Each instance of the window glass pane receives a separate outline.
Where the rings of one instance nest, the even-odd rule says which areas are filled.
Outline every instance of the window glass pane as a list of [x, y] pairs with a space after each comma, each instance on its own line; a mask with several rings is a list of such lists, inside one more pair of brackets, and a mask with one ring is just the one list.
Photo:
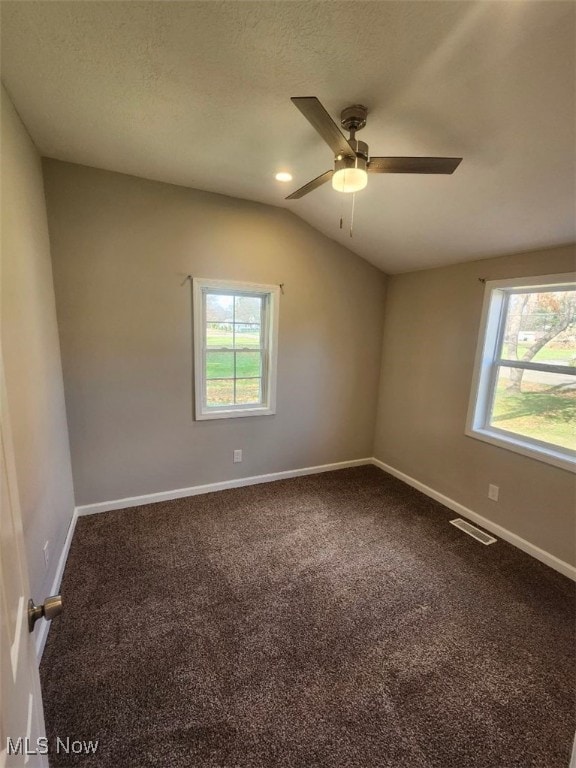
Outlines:
[[576, 291], [545, 291], [536, 293], [510, 294], [507, 315], [500, 356], [506, 359], [521, 360], [567, 366], [576, 364]]
[[572, 375], [520, 369], [501, 366], [499, 370], [490, 423], [494, 427], [516, 434], [530, 437], [550, 444], [554, 446], [576, 449], [576, 431], [574, 427], [576, 420], [576, 376]]
[[206, 383], [206, 405], [210, 407], [230, 405], [234, 404], [234, 380], [208, 380]]
[[208, 322], [206, 325], [206, 345], [210, 348], [233, 348], [233, 323], [218, 323]]
[[257, 377], [261, 376], [261, 353], [258, 351], [248, 352], [244, 351], [236, 352], [236, 377], [240, 378]]
[[235, 349], [257, 349], [261, 348], [261, 327], [257, 325], [239, 324], [235, 324]]
[[234, 298], [232, 295], [223, 295], [216, 293], [205, 293], [206, 321], [219, 323], [224, 322], [233, 322]]
[[240, 323], [254, 323], [259, 325], [261, 323], [262, 301], [262, 297], [248, 296], [244, 296], [240, 295], [235, 297], [235, 322]]
[[235, 297], [235, 347], [238, 349], [250, 348], [252, 349], [261, 347], [261, 330], [263, 303], [263, 297], [247, 296], [240, 295]]
[[259, 404], [261, 401], [261, 379], [236, 379], [236, 404]]
[[540, 362], [553, 365], [576, 366], [576, 338], [574, 331], [570, 332], [566, 331], [548, 342], [538, 350], [531, 361], [536, 363]]
[[234, 371], [234, 351], [206, 351], [206, 379], [225, 378], [233, 378], [235, 374]]

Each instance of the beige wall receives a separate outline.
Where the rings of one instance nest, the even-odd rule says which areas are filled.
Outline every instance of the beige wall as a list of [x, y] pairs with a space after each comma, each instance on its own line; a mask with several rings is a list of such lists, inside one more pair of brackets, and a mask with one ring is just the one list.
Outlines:
[[[40, 157], [2, 86], [1, 101], [1, 225], [2, 229], [1, 246], [1, 323], [2, 351], [13, 435], [17, 474], [32, 592], [35, 600], [42, 600], [47, 595], [54, 578], [58, 560], [74, 508], [74, 502], [55, 304]], [[48, 540], [51, 559], [47, 570], [44, 563], [43, 546]]]
[[[575, 563], [574, 476], [566, 471], [465, 436], [464, 432], [483, 293], [479, 277], [492, 279], [570, 271], [574, 266], [573, 247], [479, 261], [390, 277], [384, 306], [384, 275], [284, 210], [57, 161], [45, 161], [45, 178], [77, 504], [87, 504], [241, 477], [374, 455], [382, 461], [442, 493], [567, 562]], [[188, 272], [198, 276], [286, 285], [281, 300], [277, 415], [202, 422], [192, 421], [191, 332], [190, 284], [180, 285]], [[500, 485], [499, 503], [487, 500], [487, 483]], [[245, 462], [234, 466], [231, 451], [242, 447]], [[379, 352], [384, 307], [383, 356], [379, 385]]]
[[[284, 470], [372, 456], [378, 385], [385, 279], [381, 272], [282, 209], [56, 161], [46, 161], [44, 167], [76, 498], [80, 505]], [[197, 422], [192, 420], [191, 335], [191, 292], [189, 283], [180, 285], [188, 272], [196, 276], [286, 285], [280, 304], [277, 415]], [[243, 448], [244, 463], [233, 465], [232, 451]]]
[[[442, 493], [565, 561], [576, 564], [575, 544], [576, 528], [575, 477], [572, 473], [466, 436], [464, 432], [484, 289], [478, 278], [496, 279], [568, 272], [575, 268], [575, 249], [569, 247], [473, 262], [442, 268], [393, 276], [388, 280], [379, 407], [375, 444], [375, 457]], [[489, 482], [500, 486], [500, 502], [494, 503], [486, 498]]]

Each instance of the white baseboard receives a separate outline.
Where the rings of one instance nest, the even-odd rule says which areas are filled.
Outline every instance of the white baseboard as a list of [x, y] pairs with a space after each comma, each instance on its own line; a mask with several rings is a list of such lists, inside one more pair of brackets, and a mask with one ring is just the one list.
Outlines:
[[504, 540], [544, 563], [550, 567], [576, 582], [576, 568], [503, 527], [493, 522], [452, 499], [438, 492], [414, 478], [375, 458], [371, 462], [376, 466], [425, 494], [463, 517], [467, 518]]
[[115, 510], [204, 494], [232, 488], [237, 488], [251, 485], [271, 482], [284, 479], [333, 471], [347, 468], [373, 464], [373, 458], [365, 458], [322, 465], [241, 478], [225, 481], [179, 489], [125, 498], [76, 507], [76, 514], [80, 516]]
[[[65, 541], [61, 552], [56, 571], [49, 595], [55, 595], [59, 593], [62, 579], [68, 556], [78, 516], [75, 508], [69, 525]], [[39, 663], [43, 653], [51, 623], [52, 622], [43, 620], [38, 625], [38, 632], [35, 639], [36, 652]]]

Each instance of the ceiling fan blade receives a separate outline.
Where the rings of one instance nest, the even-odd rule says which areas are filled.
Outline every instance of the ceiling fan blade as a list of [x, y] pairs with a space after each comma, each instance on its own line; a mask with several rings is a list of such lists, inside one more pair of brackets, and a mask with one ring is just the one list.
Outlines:
[[311, 124], [333, 151], [335, 156], [341, 154], [354, 158], [356, 155], [354, 150], [324, 107], [316, 97], [292, 97], [291, 100], [304, 116]]
[[463, 158], [423, 157], [371, 157], [367, 165], [367, 171], [373, 173], [406, 173], [429, 174], [452, 174], [461, 162]]
[[297, 199], [302, 197], [317, 188], [331, 179], [334, 172], [333, 170], [329, 170], [306, 184], [284, 199]]

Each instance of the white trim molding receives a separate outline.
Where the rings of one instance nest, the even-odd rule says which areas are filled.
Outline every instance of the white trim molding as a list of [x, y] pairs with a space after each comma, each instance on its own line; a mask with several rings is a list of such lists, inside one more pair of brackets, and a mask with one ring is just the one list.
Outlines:
[[359, 459], [296, 469], [241, 478], [161, 492], [86, 505], [78, 506], [76, 510], [78, 516], [90, 515], [97, 513], [150, 504], [223, 490], [276, 481], [301, 476], [316, 474], [353, 467], [373, 464], [374, 460], [370, 458]]
[[[55, 595], [59, 593], [62, 579], [74, 533], [78, 516], [77, 508], [75, 508], [69, 525], [66, 537], [59, 559], [55, 575], [51, 586], [50, 595]], [[51, 621], [41, 621], [38, 626], [38, 632], [35, 638], [36, 653], [39, 662], [41, 660], [51, 624]]]
[[573, 746], [569, 768], [576, 768], [576, 735], [575, 733], [574, 743], [573, 741]]
[[487, 530], [569, 578], [576, 581], [576, 567], [558, 558], [512, 532], [486, 518], [410, 476], [375, 458], [371, 462], [380, 469], [402, 481], [440, 503], [444, 506], [460, 515], [473, 521]]

